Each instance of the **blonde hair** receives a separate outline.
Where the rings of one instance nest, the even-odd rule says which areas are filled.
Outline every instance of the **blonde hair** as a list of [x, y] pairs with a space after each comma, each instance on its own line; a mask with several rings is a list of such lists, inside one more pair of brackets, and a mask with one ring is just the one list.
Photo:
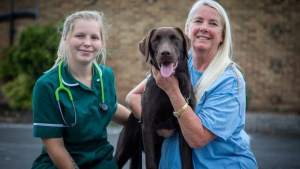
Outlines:
[[199, 102], [203, 96], [204, 92], [211, 87], [214, 82], [220, 77], [226, 68], [231, 63], [233, 63], [232, 58], [233, 54], [232, 39], [230, 24], [229, 19], [226, 12], [222, 6], [218, 3], [212, 0], [198, 0], [193, 6], [190, 11], [186, 22], [185, 29], [185, 33], [189, 35], [190, 29], [189, 23], [190, 24], [191, 23], [196, 12], [199, 8], [205, 5], [213, 8], [218, 12], [221, 17], [221, 21], [223, 25], [223, 35], [224, 39], [223, 43], [219, 45], [217, 52], [214, 58], [209, 65], [197, 83], [194, 89], [196, 98], [197, 98], [197, 102]]
[[104, 64], [107, 56], [107, 45], [106, 41], [107, 41], [106, 29], [105, 29], [103, 13], [102, 12], [94, 11], [81, 11], [72, 14], [66, 18], [63, 24], [63, 25], [61, 33], [61, 38], [58, 49], [57, 54], [57, 58], [55, 62], [55, 63], [51, 69], [46, 72], [50, 71], [59, 65], [62, 61], [67, 60], [70, 54], [69, 46], [68, 46], [72, 32], [73, 32], [75, 21], [79, 19], [86, 19], [84, 20], [92, 19], [98, 22], [100, 29], [100, 34], [102, 43], [102, 47], [97, 56], [93, 61], [96, 64], [101, 54], [101, 63]]

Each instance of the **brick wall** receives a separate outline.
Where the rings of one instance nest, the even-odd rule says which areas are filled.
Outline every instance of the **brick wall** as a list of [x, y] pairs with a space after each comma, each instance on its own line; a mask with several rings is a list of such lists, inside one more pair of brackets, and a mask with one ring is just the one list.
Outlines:
[[[243, 68], [248, 90], [248, 110], [273, 111], [295, 111], [300, 112], [300, 47], [299, 43], [300, 35], [299, 31], [300, 29], [300, 0], [254, 0], [250, 1], [246, 0], [219, 0], [220, 4], [227, 10], [231, 21], [234, 40], [234, 45], [235, 55], [234, 60]], [[62, 18], [76, 11], [83, 10], [98, 10], [104, 12], [106, 19], [109, 24], [109, 49], [110, 55], [106, 63], [114, 70], [119, 101], [123, 104], [127, 93], [141, 81], [149, 70], [149, 64], [145, 63], [145, 59], [140, 53], [138, 49], [138, 43], [152, 28], [164, 26], [174, 26], [184, 28], [185, 21], [190, 8], [195, 1], [193, 0], [182, 0], [178, 1], [170, 0], [126, 0], [122, 1], [116, 0], [63, 0], [39, 0], [39, 16], [38, 23], [42, 25], [49, 22], [56, 24]], [[9, 42], [9, 22], [0, 22], [0, 27], [2, 34], [0, 41], [0, 48], [8, 46]], [[26, 10], [35, 10], [35, 0], [25, 0], [21, 1], [15, 1], [15, 11]], [[33, 19], [21, 19], [15, 21], [16, 37], [15, 43], [17, 43], [17, 34], [24, 29], [27, 25], [36, 23]], [[9, 0], [0, 0], [0, 13], [4, 13], [9, 12]]]

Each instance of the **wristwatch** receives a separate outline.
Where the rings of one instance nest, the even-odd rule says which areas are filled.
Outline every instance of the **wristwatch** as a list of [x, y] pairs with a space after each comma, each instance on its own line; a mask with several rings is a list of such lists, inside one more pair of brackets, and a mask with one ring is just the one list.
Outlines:
[[177, 112], [174, 111], [173, 114], [176, 118], [179, 118], [184, 111], [185, 111], [188, 106], [188, 105], [187, 101], [182, 108]]

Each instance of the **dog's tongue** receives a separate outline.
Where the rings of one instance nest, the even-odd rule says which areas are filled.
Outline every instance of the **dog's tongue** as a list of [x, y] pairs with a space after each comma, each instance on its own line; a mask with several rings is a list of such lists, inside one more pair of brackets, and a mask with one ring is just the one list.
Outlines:
[[161, 74], [163, 77], [167, 77], [171, 76], [172, 72], [173, 72], [173, 68], [172, 64], [168, 63], [164, 63], [162, 64], [160, 70], [161, 68]]

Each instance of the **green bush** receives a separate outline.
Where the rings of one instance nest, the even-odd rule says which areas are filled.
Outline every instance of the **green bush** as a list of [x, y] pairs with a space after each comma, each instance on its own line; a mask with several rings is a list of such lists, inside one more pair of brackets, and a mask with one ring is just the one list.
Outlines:
[[35, 82], [43, 73], [51, 68], [54, 62], [57, 57], [56, 53], [59, 42], [60, 37], [58, 33], [56, 28], [52, 25], [49, 24], [42, 27], [34, 26], [29, 26], [26, 30], [22, 31], [19, 37], [19, 43], [16, 45], [4, 50], [4, 57], [1, 58], [0, 65], [0, 78], [4, 84], [3, 89], [3, 93], [5, 97], [10, 101], [10, 107], [15, 110], [31, 110], [32, 96], [32, 90]]
[[13, 59], [12, 54], [14, 50], [15, 47], [5, 48], [1, 56], [0, 65], [0, 76], [1, 82], [5, 82], [15, 79], [17, 75], [17, 67], [14, 63], [13, 65]]
[[11, 100], [10, 103], [10, 107], [20, 110], [27, 110], [31, 108], [32, 104], [31, 96], [32, 92], [32, 88], [34, 84], [34, 82], [32, 79], [32, 77], [26, 74], [19, 74], [14, 80], [9, 82], [4, 85], [3, 90], [6, 98], [8, 98]]

